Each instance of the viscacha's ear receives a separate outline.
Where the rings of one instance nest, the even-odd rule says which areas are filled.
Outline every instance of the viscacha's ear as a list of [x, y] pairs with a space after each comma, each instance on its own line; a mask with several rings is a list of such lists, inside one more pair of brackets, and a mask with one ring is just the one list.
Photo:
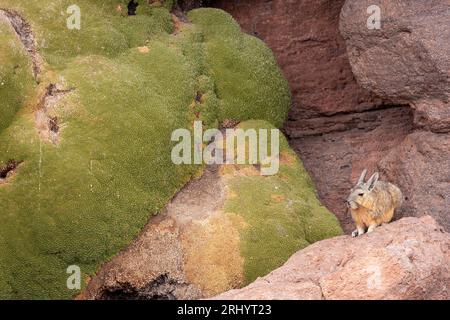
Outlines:
[[368, 190], [371, 191], [374, 187], [379, 178], [379, 173], [377, 172], [375, 172], [369, 179], [367, 182]]
[[367, 171], [367, 169], [364, 169], [361, 174], [358, 180], [357, 185], [362, 184], [364, 181]]

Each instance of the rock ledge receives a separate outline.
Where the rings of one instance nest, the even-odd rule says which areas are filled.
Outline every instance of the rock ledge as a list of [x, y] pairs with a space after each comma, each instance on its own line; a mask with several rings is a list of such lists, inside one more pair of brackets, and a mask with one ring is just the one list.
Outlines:
[[228, 291], [212, 299], [365, 299], [450, 299], [450, 234], [445, 232], [430, 215], [419, 218], [408, 217], [378, 228], [372, 233], [356, 238], [348, 236], [340, 236], [318, 242], [294, 254], [284, 265], [242, 289]]

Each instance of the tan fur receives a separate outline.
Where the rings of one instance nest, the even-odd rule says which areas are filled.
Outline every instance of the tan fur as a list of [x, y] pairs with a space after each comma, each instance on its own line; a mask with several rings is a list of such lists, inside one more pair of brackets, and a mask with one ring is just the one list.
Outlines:
[[378, 173], [376, 173], [366, 182], [364, 182], [366, 169], [362, 174], [356, 186], [352, 189], [347, 201], [350, 206], [350, 211], [357, 228], [352, 234], [354, 236], [363, 234], [366, 230], [370, 232], [381, 224], [390, 222], [394, 215], [395, 210], [401, 206], [402, 200], [402, 193], [398, 187], [391, 183], [382, 181], [378, 181]]

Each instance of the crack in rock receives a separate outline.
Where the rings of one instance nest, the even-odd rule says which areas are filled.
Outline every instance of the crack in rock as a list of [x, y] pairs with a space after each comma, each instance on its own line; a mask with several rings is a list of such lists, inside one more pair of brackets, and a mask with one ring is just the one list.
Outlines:
[[105, 300], [177, 300], [176, 291], [186, 289], [189, 285], [170, 278], [168, 274], [160, 274], [158, 277], [151, 281], [141, 288], [137, 288], [129, 283], [117, 284], [117, 286], [113, 288], [106, 288], [101, 294], [100, 299]]
[[60, 101], [68, 94], [75, 90], [74, 88], [62, 89], [60, 85], [56, 84], [51, 84], [47, 86], [45, 93], [41, 99], [37, 107], [35, 114], [35, 121], [39, 134], [42, 138], [55, 144], [59, 142], [60, 125], [58, 117], [52, 114]]
[[35, 38], [30, 25], [19, 13], [13, 10], [5, 9], [0, 8], [0, 19], [2, 17], [10, 23], [12, 27], [15, 31], [27, 52], [31, 58], [33, 67], [33, 75], [36, 80], [42, 69], [43, 60], [41, 56], [37, 53]]
[[8, 160], [5, 164], [1, 165], [0, 166], [0, 184], [5, 183], [9, 177], [10, 178], [13, 175], [17, 168], [23, 161], [19, 161], [11, 159], [12, 160]]

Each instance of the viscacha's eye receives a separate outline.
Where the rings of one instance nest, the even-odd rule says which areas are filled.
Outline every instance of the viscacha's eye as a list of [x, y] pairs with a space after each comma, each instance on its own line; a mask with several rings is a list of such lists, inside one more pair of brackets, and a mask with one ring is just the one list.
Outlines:
[[358, 196], [363, 196], [365, 194], [363, 193], [359, 193]]

